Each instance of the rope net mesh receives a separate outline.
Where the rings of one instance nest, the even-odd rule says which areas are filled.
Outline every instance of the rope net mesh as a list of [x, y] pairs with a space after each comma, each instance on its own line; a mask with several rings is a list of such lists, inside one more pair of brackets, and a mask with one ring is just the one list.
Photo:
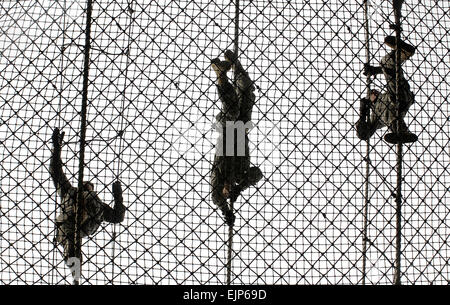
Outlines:
[[[235, 213], [231, 284], [362, 284], [392, 284], [395, 270], [395, 222], [396, 148], [383, 140], [386, 128], [377, 131], [370, 141], [370, 157], [366, 267], [363, 271], [365, 156], [367, 142], [357, 139], [354, 125], [359, 116], [359, 100], [366, 95], [366, 77], [361, 73], [366, 56], [364, 1], [240, 1], [239, 58], [255, 83], [256, 104], [253, 109], [254, 128], [249, 132], [251, 161], [262, 169], [264, 180], [242, 193], [234, 205]], [[95, 189], [106, 204], [113, 205], [111, 185], [118, 177], [122, 183], [127, 211], [123, 223], [116, 225], [103, 223], [96, 234], [82, 239], [82, 284], [226, 284], [228, 227], [211, 199], [210, 178], [217, 134], [212, 127], [221, 105], [215, 84], [216, 77], [210, 66], [211, 60], [234, 46], [235, 3], [231, 2], [191, 1], [96, 0], [93, 4], [84, 177], [95, 184]], [[0, 106], [1, 213], [0, 284], [70, 284], [72, 277], [62, 258], [61, 247], [54, 247], [55, 220], [60, 202], [48, 172], [53, 128], [60, 127], [66, 134], [62, 154], [65, 173], [73, 185], [77, 186], [81, 102], [87, 1], [44, 1], [0, 1]], [[402, 36], [418, 48], [415, 55], [402, 66], [416, 98], [405, 119], [411, 131], [420, 136], [418, 142], [403, 147], [401, 282], [408, 284], [449, 283], [449, 178], [449, 146], [450, 2], [410, 0], [403, 5]], [[388, 50], [382, 43], [394, 19], [391, 1], [369, 1], [370, 63], [376, 65]], [[382, 74], [371, 85], [382, 90], [386, 85]]]

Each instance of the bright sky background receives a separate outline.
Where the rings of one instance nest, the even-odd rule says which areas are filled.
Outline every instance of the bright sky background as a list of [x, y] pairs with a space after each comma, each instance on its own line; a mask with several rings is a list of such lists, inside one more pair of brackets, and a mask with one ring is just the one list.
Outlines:
[[[233, 46], [234, 28], [234, 5], [228, 1], [132, 1], [134, 10], [132, 22], [125, 1], [98, 1], [94, 2], [88, 119], [85, 175], [94, 182], [101, 198], [112, 204], [111, 185], [119, 173], [128, 210], [124, 223], [115, 226], [104, 224], [95, 235], [84, 240], [83, 283], [224, 284], [226, 277], [226, 244], [228, 228], [210, 198], [209, 178], [217, 134], [210, 129], [220, 106], [209, 61]], [[365, 157], [366, 144], [357, 138], [353, 125], [358, 119], [359, 100], [367, 88], [361, 71], [365, 58], [364, 12], [360, 4], [349, 0], [311, 1], [241, 1], [239, 57], [258, 87], [253, 117], [256, 127], [251, 132], [252, 162], [263, 170], [265, 181], [244, 192], [235, 205], [238, 210], [234, 236], [233, 284], [361, 284]], [[51, 132], [56, 125], [64, 130], [69, 144], [63, 148], [66, 173], [73, 185], [77, 184], [84, 36], [85, 1], [43, 1], [0, 1], [0, 141], [1, 213], [0, 284], [71, 283], [71, 278], [52, 242], [58, 199], [48, 173]], [[403, 222], [403, 283], [447, 283], [449, 279], [449, 193], [446, 179], [450, 178], [449, 123], [450, 1], [409, 1], [404, 7], [404, 37], [417, 47], [417, 53], [403, 66], [417, 100], [405, 118], [420, 141], [404, 147]], [[396, 149], [383, 141], [384, 128], [371, 139], [370, 201], [369, 214], [368, 282], [392, 284], [395, 250], [395, 200], [390, 196], [396, 185]], [[371, 63], [377, 64], [387, 50], [381, 43], [386, 35], [392, 34], [388, 21], [392, 9], [388, 1], [370, 1]], [[374, 84], [382, 89], [384, 79], [381, 75]], [[114, 137], [124, 129], [123, 142]], [[117, 234], [116, 242], [111, 242], [114, 230]]]

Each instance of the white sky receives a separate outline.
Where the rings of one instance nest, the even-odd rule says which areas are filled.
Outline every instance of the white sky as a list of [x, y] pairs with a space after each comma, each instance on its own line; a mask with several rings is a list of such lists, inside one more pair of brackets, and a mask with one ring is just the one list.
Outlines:
[[[125, 222], [115, 227], [118, 237], [114, 247], [111, 238], [114, 227], [106, 224], [84, 243], [83, 283], [218, 284], [226, 280], [226, 243], [228, 229], [210, 199], [209, 178], [216, 136], [210, 129], [220, 106], [209, 61], [232, 47], [234, 31], [234, 6], [228, 2], [190, 1], [133, 1], [135, 12], [132, 24], [125, 9], [127, 0], [117, 1], [98, 1], [94, 4], [87, 139], [95, 139], [86, 148], [88, 164], [85, 175], [95, 183], [97, 190], [107, 203], [112, 203], [111, 186], [119, 170], [128, 209]], [[363, 11], [355, 1], [241, 1], [240, 38], [241, 60], [258, 88], [253, 117], [256, 127], [251, 133], [252, 162], [263, 170], [265, 181], [246, 191], [236, 204], [238, 210], [233, 260], [234, 284], [360, 283], [362, 262], [363, 192], [366, 145], [357, 139], [353, 125], [358, 118], [359, 99], [365, 91], [365, 78], [360, 72], [365, 61]], [[69, 283], [71, 279], [52, 243], [57, 200], [48, 172], [51, 132], [56, 125], [62, 127], [70, 144], [65, 147], [66, 172], [74, 186], [77, 182], [79, 115], [81, 104], [85, 2], [67, 0], [64, 14], [64, 1], [40, 1], [0, 2], [0, 106], [1, 213], [0, 283]], [[403, 283], [447, 283], [449, 276], [449, 194], [446, 179], [450, 177], [449, 160], [449, 51], [450, 5], [449, 1], [427, 2], [414, 0], [405, 5], [404, 37], [418, 47], [416, 55], [403, 66], [417, 99], [406, 118], [411, 130], [419, 135], [419, 142], [404, 147], [403, 222]], [[396, 149], [383, 141], [384, 129], [377, 132], [372, 141], [369, 224], [368, 282], [392, 283], [395, 252], [395, 200], [390, 196], [396, 182]], [[387, 51], [381, 43], [388, 33], [389, 3], [370, 6], [372, 63], [376, 64]], [[107, 142], [124, 128], [124, 140]], [[130, 46], [129, 67], [123, 51]], [[384, 79], [380, 76], [374, 84], [382, 87]]]

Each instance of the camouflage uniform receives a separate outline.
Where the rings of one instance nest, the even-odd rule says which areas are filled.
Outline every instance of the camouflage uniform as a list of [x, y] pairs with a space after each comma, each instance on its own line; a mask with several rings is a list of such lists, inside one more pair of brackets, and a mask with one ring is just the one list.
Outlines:
[[410, 107], [414, 102], [414, 95], [411, 91], [410, 87], [403, 74], [402, 68], [399, 72], [399, 103], [396, 103], [396, 59], [395, 50], [384, 56], [381, 62], [381, 68], [387, 82], [387, 91], [379, 95], [371, 107], [372, 109], [370, 117], [364, 116], [358, 121], [356, 125], [358, 137], [365, 140], [370, 138], [376, 131], [376, 130], [387, 126], [393, 132], [397, 132], [396, 124], [398, 111], [400, 115], [398, 119], [399, 128], [398, 132], [409, 132], [407, 127], [403, 119]]
[[232, 201], [236, 200], [238, 193], [252, 185], [255, 185], [262, 177], [261, 171], [256, 167], [250, 167], [250, 158], [248, 144], [249, 143], [247, 132], [245, 134], [245, 152], [244, 156], [238, 156], [237, 137], [237, 130], [233, 130], [234, 146], [234, 154], [231, 156], [227, 156], [225, 151], [227, 134], [226, 121], [233, 122], [241, 121], [244, 123], [250, 122], [252, 109], [255, 102], [254, 86], [246, 71], [237, 63], [234, 68], [236, 72], [236, 87], [235, 89], [227, 79], [223, 79], [217, 86], [219, 97], [222, 102], [222, 110], [216, 117], [220, 135], [218, 139], [211, 177], [212, 195], [212, 200], [222, 211], [226, 215], [231, 212], [226, 199], [222, 192], [226, 182], [232, 186], [231, 192], [236, 194], [233, 199], [233, 194], [231, 195]]
[[[263, 176], [261, 170], [257, 167], [251, 167], [249, 148], [248, 130], [245, 131], [245, 153], [243, 157], [236, 154], [234, 159], [235, 181], [234, 190], [231, 190], [235, 197], [242, 191], [251, 186], [256, 185], [257, 182], [261, 180]], [[252, 109], [255, 103], [255, 93], [254, 95], [255, 88], [247, 72], [242, 67], [238, 61], [235, 68], [236, 72], [237, 95], [240, 109], [237, 121], [241, 121], [245, 124], [251, 121]], [[237, 137], [235, 137], [234, 145], [238, 145]], [[238, 151], [236, 147], [234, 151]]]
[[[56, 234], [56, 243], [63, 245], [64, 251], [64, 261], [67, 261], [71, 257], [75, 256], [74, 242], [75, 236], [75, 206], [77, 201], [78, 189], [72, 186], [63, 172], [62, 167], [62, 163], [60, 155], [60, 148], [56, 147], [52, 154], [49, 171], [55, 186], [58, 194], [61, 198], [61, 211], [56, 220], [57, 233]], [[83, 191], [84, 204], [80, 233], [81, 238], [95, 233], [99, 227], [102, 221], [113, 223], [119, 223], [123, 221], [125, 212], [125, 208], [123, 204], [122, 193], [114, 192], [115, 205], [113, 209], [100, 200], [96, 192], [92, 191]]]
[[226, 143], [226, 121], [232, 122], [236, 121], [239, 115], [239, 106], [237, 102], [237, 96], [233, 86], [227, 81], [217, 85], [219, 97], [222, 102], [222, 110], [216, 117], [217, 123], [216, 127], [219, 132], [216, 148], [216, 153], [214, 157], [214, 162], [212, 168], [211, 180], [212, 194], [212, 200], [221, 210], [225, 215], [230, 212], [227, 200], [223, 194], [223, 189], [226, 183], [231, 184], [234, 182], [234, 156], [227, 156], [225, 150], [227, 146]]

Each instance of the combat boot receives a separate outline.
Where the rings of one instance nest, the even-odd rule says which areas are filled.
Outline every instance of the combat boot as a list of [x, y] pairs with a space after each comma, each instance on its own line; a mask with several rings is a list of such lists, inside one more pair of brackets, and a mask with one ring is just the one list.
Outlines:
[[[417, 49], [413, 46], [407, 43], [402, 40], [400, 40], [399, 45], [400, 46], [398, 46], [405, 55], [407, 59], [412, 56], [413, 56], [416, 50]], [[390, 36], [386, 37], [384, 42], [385, 44], [393, 49], [395, 49], [397, 48], [397, 44], [396, 37], [394, 36]]]
[[220, 61], [220, 59], [218, 58], [216, 58], [211, 61], [211, 66], [217, 75], [219, 84], [223, 81], [226, 81], [227, 79], [227, 73], [231, 68], [231, 63], [227, 61]]
[[226, 224], [231, 227], [232, 225], [233, 227], [236, 218], [233, 212], [228, 208], [224, 209], [222, 209], [222, 212], [224, 216]]
[[392, 123], [392, 127], [390, 128], [393, 132], [386, 134], [384, 138], [386, 142], [393, 144], [397, 144], [412, 143], [417, 141], [418, 139], [417, 135], [409, 131], [403, 119], [400, 119], [399, 121]]

